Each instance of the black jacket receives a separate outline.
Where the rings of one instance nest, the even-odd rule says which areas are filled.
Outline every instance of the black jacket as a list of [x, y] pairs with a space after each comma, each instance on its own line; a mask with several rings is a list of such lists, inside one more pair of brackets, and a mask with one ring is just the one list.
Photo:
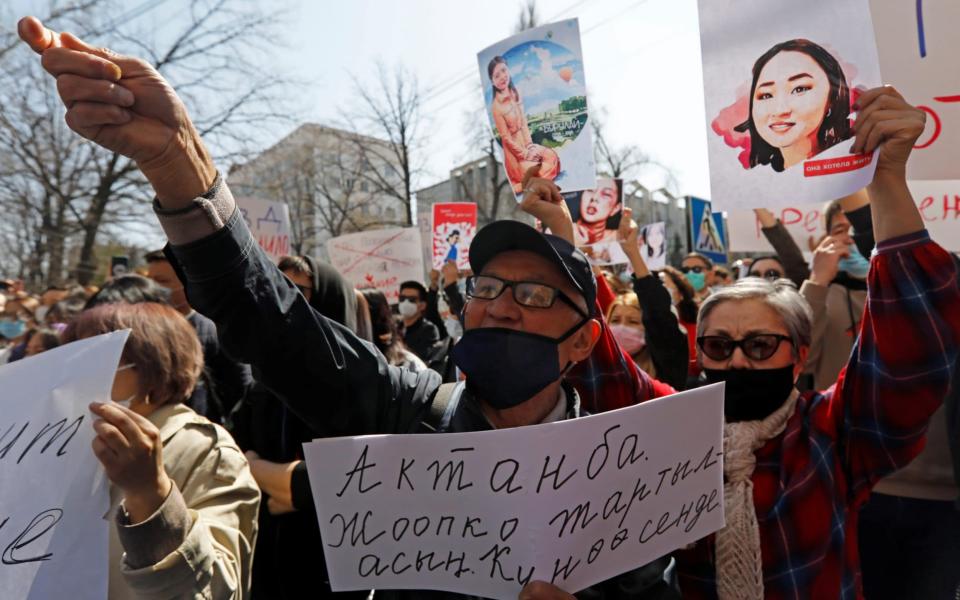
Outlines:
[[652, 361], [656, 369], [657, 379], [667, 383], [680, 392], [686, 385], [689, 358], [687, 335], [681, 330], [678, 319], [671, 309], [672, 303], [670, 294], [656, 275], [649, 275], [642, 278], [633, 277], [633, 286], [642, 310], [644, 327]]
[[[440, 384], [440, 376], [431, 370], [417, 373], [390, 365], [373, 345], [358, 338], [347, 328], [315, 312], [261, 250], [236, 210], [224, 227], [206, 238], [179, 247], [167, 246], [165, 252], [185, 284], [190, 304], [216, 321], [223, 345], [235, 356], [256, 366], [258, 379], [280, 397], [293, 413], [315, 432], [323, 436], [420, 433]], [[667, 561], [662, 559], [583, 591], [583, 598], [658, 598], [679, 597], [661, 579]], [[475, 400], [467, 396], [458, 403], [445, 430], [450, 432], [477, 431], [491, 428]], [[430, 598], [464, 598], [460, 595], [442, 592], [409, 591], [389, 593], [390, 597]], [[578, 397], [570, 390], [575, 405]]]

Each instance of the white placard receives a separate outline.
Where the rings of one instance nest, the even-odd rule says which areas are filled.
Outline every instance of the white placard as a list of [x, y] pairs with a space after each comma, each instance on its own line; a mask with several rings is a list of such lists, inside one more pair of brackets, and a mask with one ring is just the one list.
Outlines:
[[103, 600], [107, 593], [108, 569], [108, 521], [103, 518], [109, 507], [108, 482], [90, 446], [94, 437], [89, 402], [109, 402], [112, 383], [127, 334], [126, 330], [82, 340], [0, 367], [0, 411], [0, 550], [0, 598], [40, 600], [67, 598], [74, 600]]
[[894, 85], [907, 100], [927, 112], [927, 129], [917, 143], [907, 167], [907, 179], [943, 180], [960, 178], [960, 96], [960, 71], [957, 60], [960, 55], [960, 36], [956, 33], [960, 20], [960, 3], [955, 0], [870, 0], [884, 83]]
[[859, 90], [876, 87], [882, 83], [868, 0], [807, 0], [803, 2], [771, 2], [767, 0], [699, 0], [701, 39], [712, 198], [715, 207], [726, 210], [823, 202], [838, 198], [862, 188], [872, 179], [876, 164], [872, 156], [853, 156], [848, 152], [853, 143], [850, 115]]
[[611, 412], [545, 425], [472, 433], [368, 436], [317, 440], [303, 445], [319, 520], [332, 590], [429, 589], [514, 600], [527, 580], [546, 580], [572, 593], [638, 567], [723, 527], [722, 434], [723, 386], [719, 383]]
[[424, 277], [423, 260], [420, 231], [416, 228], [393, 228], [354, 233], [330, 239], [327, 243], [327, 249], [332, 265], [357, 289], [376, 289], [384, 293], [391, 305], [398, 303], [399, 287], [402, 282], [410, 280], [421, 282]]
[[253, 236], [264, 251], [277, 263], [282, 256], [291, 255], [291, 228], [288, 205], [281, 202], [274, 202], [253, 198], [238, 197], [236, 200], [238, 208], [241, 212]]
[[[907, 182], [931, 238], [949, 251], [960, 252], [960, 181], [940, 181], [927, 180]], [[826, 204], [820, 205], [801, 205], [770, 208], [774, 215], [784, 224], [802, 252], [810, 252], [810, 238], [817, 242], [825, 233], [823, 217]], [[727, 221], [729, 230], [731, 251], [772, 253], [773, 249], [762, 233], [761, 225], [752, 210], [739, 210], [728, 213]]]

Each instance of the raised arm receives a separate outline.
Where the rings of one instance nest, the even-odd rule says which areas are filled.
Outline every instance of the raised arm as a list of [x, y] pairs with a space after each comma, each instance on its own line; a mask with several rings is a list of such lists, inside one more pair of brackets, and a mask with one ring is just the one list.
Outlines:
[[848, 363], [834, 387], [826, 393], [818, 414], [835, 428], [851, 482], [851, 498], [864, 500], [872, 484], [884, 475], [907, 464], [923, 447], [927, 421], [946, 395], [960, 337], [960, 292], [957, 285], [957, 270], [949, 254], [930, 240], [906, 185], [905, 166], [914, 143], [924, 129], [925, 113], [908, 105], [892, 87], [869, 90], [859, 100], [861, 111], [856, 126], [857, 136], [853, 152], [878, 152], [876, 175], [869, 188], [877, 246], [868, 278], [868, 298], [858, 339]]
[[219, 175], [180, 98], [158, 72], [146, 62], [89, 46], [70, 34], [52, 32], [29, 16], [18, 24], [21, 38], [42, 56], [43, 67], [57, 79], [59, 95], [67, 107], [66, 118], [69, 128], [107, 149], [133, 159], [157, 193], [156, 211], [170, 242], [165, 251], [185, 285], [191, 305], [216, 322], [221, 341], [229, 354], [258, 368], [260, 379], [283, 399], [297, 415], [322, 434], [391, 432], [415, 427], [425, 413], [425, 403], [439, 383], [439, 377], [431, 373], [412, 375], [389, 366], [378, 352], [347, 329], [315, 312], [257, 245], [241, 217], [228, 188]]
[[810, 275], [810, 271], [799, 247], [784, 225], [768, 209], [755, 209], [756, 216], [761, 225], [761, 231], [773, 248], [784, 267], [786, 276], [799, 287]]
[[621, 246], [634, 272], [633, 279], [633, 288], [639, 301], [643, 315], [642, 319], [651, 356], [657, 372], [658, 379], [667, 383], [676, 389], [684, 389], [688, 368], [688, 339], [686, 334], [681, 330], [677, 316], [673, 313], [671, 296], [658, 277], [650, 273], [638, 245], [638, 226], [632, 218], [632, 209], [624, 207], [620, 225]]

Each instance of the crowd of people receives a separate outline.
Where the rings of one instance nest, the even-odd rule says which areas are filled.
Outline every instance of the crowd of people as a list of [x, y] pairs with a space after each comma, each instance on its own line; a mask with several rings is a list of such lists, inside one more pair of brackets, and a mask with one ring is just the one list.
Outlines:
[[[878, 152], [877, 174], [868, 188], [830, 204], [811, 263], [772, 213], [756, 211], [775, 253], [738, 260], [730, 270], [695, 252], [655, 273], [644, 262], [631, 209], [623, 207], [617, 237], [632, 269], [629, 276], [594, 266], [576, 246], [576, 226], [556, 186], [531, 166], [524, 176], [522, 208], [550, 229], [549, 235], [517, 221], [496, 221], [480, 229], [470, 246], [470, 272], [461, 272], [452, 260], [423, 281], [402, 282], [395, 307], [381, 291], [356, 289], [330, 265], [315, 257], [286, 256], [276, 265], [258, 249], [237, 210], [227, 183], [214, 168], [175, 93], [147, 63], [92, 47], [26, 18], [19, 31], [52, 75], [72, 82], [59, 88], [73, 130], [135, 159], [157, 194], [155, 210], [170, 244], [146, 255], [143, 273], [118, 276], [97, 287], [51, 287], [36, 295], [14, 280], [1, 283], [0, 363], [15, 362], [71, 341], [125, 328], [131, 331], [113, 383], [113, 403], [94, 405], [94, 453], [111, 481], [110, 598], [295, 598], [332, 596], [301, 444], [317, 438], [348, 435], [464, 432], [553, 422], [632, 405], [709, 383], [725, 382], [724, 469], [725, 528], [686, 548], [578, 593], [579, 598], [931, 598], [960, 598], [960, 391], [955, 384], [960, 326], [958, 259], [930, 240], [905, 184], [904, 167], [925, 116], [889, 87], [863, 92], [857, 132], [876, 131], [860, 149]], [[113, 67], [151, 83], [127, 85], [135, 104], [103, 90]], [[446, 592], [376, 590], [338, 594], [363, 598], [455, 598]], [[526, 585], [520, 598], [572, 598], [547, 582]]]

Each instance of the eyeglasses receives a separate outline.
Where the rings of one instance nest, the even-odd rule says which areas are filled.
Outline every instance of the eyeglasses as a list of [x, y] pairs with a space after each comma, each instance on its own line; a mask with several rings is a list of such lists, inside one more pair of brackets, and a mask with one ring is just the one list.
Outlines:
[[792, 340], [789, 336], [777, 334], [753, 334], [739, 340], [734, 340], [725, 336], [702, 336], [697, 339], [697, 344], [706, 356], [713, 360], [719, 361], [728, 359], [738, 347], [742, 349], [743, 353], [752, 360], [765, 360], [771, 357], [778, 349], [782, 342]]
[[706, 267], [698, 266], [682, 266], [680, 269], [681, 272], [685, 274], [690, 272], [699, 273], [706, 271]]
[[775, 269], [769, 269], [761, 273], [755, 272], [748, 273], [749, 276], [760, 277], [772, 281], [776, 281], [776, 280], [784, 277], [783, 273]]
[[508, 281], [492, 276], [481, 276], [467, 278], [467, 296], [474, 299], [493, 300], [500, 296], [506, 288], [510, 287], [515, 301], [521, 305], [533, 308], [551, 308], [558, 298], [570, 306], [585, 318], [589, 316], [568, 296], [558, 289], [548, 285], [534, 282], [516, 281]]

